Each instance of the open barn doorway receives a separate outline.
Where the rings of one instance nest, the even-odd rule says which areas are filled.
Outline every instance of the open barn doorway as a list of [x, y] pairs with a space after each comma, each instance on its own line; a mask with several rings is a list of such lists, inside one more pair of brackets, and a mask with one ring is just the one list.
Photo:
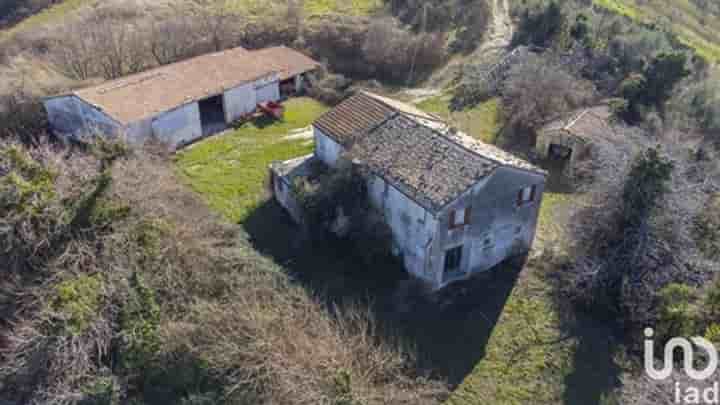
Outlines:
[[208, 136], [223, 131], [227, 126], [225, 120], [225, 114], [223, 102], [223, 95], [221, 94], [200, 101], [199, 104], [200, 116], [203, 136]]

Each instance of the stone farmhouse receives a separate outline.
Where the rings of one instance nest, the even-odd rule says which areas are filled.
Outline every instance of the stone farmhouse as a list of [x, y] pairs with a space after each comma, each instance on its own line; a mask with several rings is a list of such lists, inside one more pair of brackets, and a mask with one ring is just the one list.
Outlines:
[[489, 269], [508, 258], [529, 251], [534, 238], [546, 177], [545, 172], [529, 163], [495, 147], [481, 142], [454, 129], [438, 118], [406, 104], [368, 92], [361, 92], [336, 106], [313, 123], [315, 154], [271, 165], [273, 191], [276, 198], [296, 222], [302, 222], [302, 211], [293, 190], [297, 176], [304, 176], [320, 163], [331, 170], [349, 162], [362, 167], [370, 205], [380, 213], [392, 232], [393, 250], [402, 260], [407, 271], [433, 290]]
[[231, 123], [255, 111], [259, 103], [278, 100], [302, 90], [305, 78], [320, 66], [318, 62], [290, 48], [276, 47], [250, 51], [239, 47], [221, 52], [201, 56], [66, 94], [50, 97], [44, 100], [51, 128], [57, 135], [75, 137], [89, 133], [122, 136], [130, 143], [141, 143], [152, 136], [174, 148], [224, 129]]

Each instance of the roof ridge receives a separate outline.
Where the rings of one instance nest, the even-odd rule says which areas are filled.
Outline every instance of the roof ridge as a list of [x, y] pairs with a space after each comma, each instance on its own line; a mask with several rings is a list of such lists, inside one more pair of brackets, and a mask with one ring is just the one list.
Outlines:
[[573, 119], [567, 124], [563, 127], [563, 130], [568, 130], [573, 127], [576, 123], [586, 115], [590, 110], [589, 108], [586, 108], [582, 111]]

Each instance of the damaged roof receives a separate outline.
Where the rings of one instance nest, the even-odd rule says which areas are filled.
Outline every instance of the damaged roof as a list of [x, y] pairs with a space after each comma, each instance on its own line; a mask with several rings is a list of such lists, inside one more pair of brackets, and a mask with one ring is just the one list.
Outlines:
[[348, 148], [349, 157], [365, 166], [374, 174], [386, 180], [423, 207], [437, 212], [498, 167], [507, 166], [545, 175], [543, 170], [494, 146], [486, 144], [455, 130], [439, 119], [405, 104], [366, 92], [362, 92], [348, 99], [317, 120], [314, 125], [327, 135]]
[[589, 139], [604, 137], [613, 133], [613, 131], [608, 121], [612, 118], [612, 113], [608, 105], [599, 105], [597, 106], [574, 111], [566, 116], [550, 123], [544, 126], [539, 132], [542, 133], [561, 131], [580, 138]]
[[245, 83], [276, 75], [286, 78], [315, 69], [320, 64], [290, 48], [280, 47], [251, 51], [239, 47], [219, 52], [200, 56], [101, 84], [97, 86], [76, 91], [72, 94], [94, 106], [122, 124], [129, 124], [204, 98], [216, 95]]

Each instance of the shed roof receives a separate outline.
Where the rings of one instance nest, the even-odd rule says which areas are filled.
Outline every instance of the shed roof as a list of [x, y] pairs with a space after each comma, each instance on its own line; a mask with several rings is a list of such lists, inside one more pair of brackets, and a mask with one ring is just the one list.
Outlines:
[[320, 65], [320, 63], [293, 49], [283, 46], [279, 46], [252, 51], [252, 56], [264, 61], [271, 68], [280, 74], [280, 80], [285, 80], [306, 72], [317, 69]]
[[596, 138], [604, 137], [613, 132], [609, 122], [612, 116], [609, 106], [605, 105], [599, 105], [597, 106], [574, 111], [562, 118], [549, 123], [540, 130], [540, 133], [545, 133], [559, 131], [581, 138], [590, 140]]
[[97, 86], [75, 91], [74, 95], [103, 111], [114, 119], [123, 124], [132, 123], [201, 99], [218, 94], [247, 82], [253, 81], [276, 74], [283, 75], [295, 75], [318, 67], [317, 62], [289, 48], [283, 47], [271, 48], [252, 52], [240, 47], [219, 52], [200, 56], [101, 84]]
[[372, 172], [388, 181], [423, 207], [436, 212], [455, 199], [500, 166], [508, 166], [544, 175], [541, 169], [494, 146], [486, 144], [453, 129], [444, 122], [409, 105], [375, 95], [371, 93], [363, 92], [345, 101], [316, 121], [314, 125], [347, 148], [351, 158], [359, 161]]

